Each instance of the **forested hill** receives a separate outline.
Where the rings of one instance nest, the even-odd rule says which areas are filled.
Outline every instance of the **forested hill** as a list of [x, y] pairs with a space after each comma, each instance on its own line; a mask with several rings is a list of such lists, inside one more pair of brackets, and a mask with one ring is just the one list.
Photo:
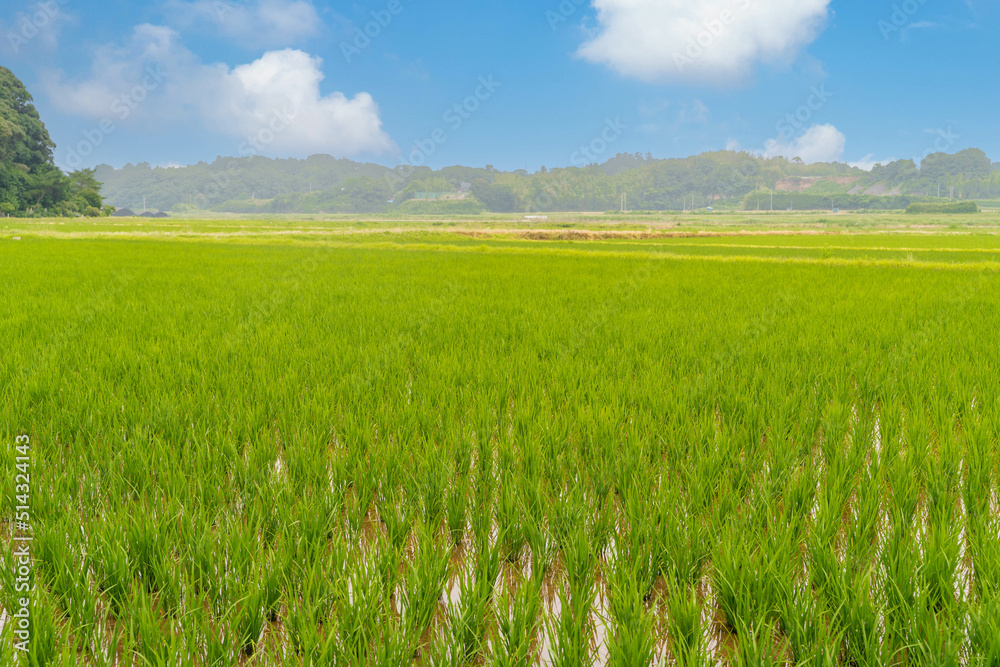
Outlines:
[[928, 155], [919, 166], [912, 160], [901, 160], [866, 171], [841, 163], [803, 164], [799, 159], [765, 158], [746, 152], [721, 151], [680, 159], [656, 159], [648, 154], [619, 154], [604, 163], [580, 167], [504, 172], [489, 166], [482, 168], [456, 166], [434, 171], [428, 168], [388, 167], [319, 155], [307, 159], [227, 158], [180, 168], [153, 167], [145, 163], [115, 169], [104, 164], [96, 169], [96, 178], [104, 184], [104, 194], [116, 207], [142, 207], [144, 196], [147, 208], [178, 211], [210, 209], [243, 213], [327, 213], [528, 211], [602, 211], [621, 207], [623, 194], [630, 210], [665, 210], [719, 206], [751, 208], [772, 191], [782, 197], [781, 207], [901, 208], [918, 199], [940, 195], [960, 199], [1000, 199], [1000, 167], [977, 148], [950, 155], [942, 153]]
[[52, 152], [55, 145], [32, 102], [32, 97], [21, 81], [8, 68], [0, 67], [0, 215], [35, 216], [39, 215], [72, 216], [84, 215], [97, 216], [109, 214], [110, 210], [103, 207], [99, 184], [95, 181], [91, 170], [82, 170], [66, 175], [54, 165]]

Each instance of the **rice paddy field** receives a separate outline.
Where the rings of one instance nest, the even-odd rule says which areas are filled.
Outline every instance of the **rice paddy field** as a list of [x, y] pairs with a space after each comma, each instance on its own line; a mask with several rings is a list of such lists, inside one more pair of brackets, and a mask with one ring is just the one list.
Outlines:
[[361, 221], [108, 221], [82, 224], [8, 219], [0, 237], [0, 470], [0, 663], [7, 665], [479, 665], [505, 667], [533, 665], [1000, 665], [1000, 215], [984, 214], [970, 221], [913, 220], [914, 216], [645, 221], [521, 223]]

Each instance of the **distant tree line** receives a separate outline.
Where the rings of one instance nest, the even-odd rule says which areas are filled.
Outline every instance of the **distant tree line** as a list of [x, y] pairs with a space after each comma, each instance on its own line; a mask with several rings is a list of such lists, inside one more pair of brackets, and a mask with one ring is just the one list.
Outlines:
[[909, 205], [906, 209], [906, 214], [964, 214], [979, 213], [980, 209], [977, 203], [973, 201], [965, 202], [922, 202]]
[[[655, 159], [649, 154], [619, 153], [602, 164], [577, 167], [502, 172], [489, 165], [483, 168], [456, 166], [434, 171], [427, 167], [403, 169], [316, 155], [304, 160], [278, 160], [261, 157], [224, 158], [183, 168], [162, 168], [143, 163], [115, 169], [103, 164], [95, 173], [110, 201], [119, 206], [139, 207], [145, 199], [150, 207], [165, 210], [213, 210], [240, 213], [405, 213], [429, 208], [406, 204], [422, 193], [455, 193], [464, 184], [472, 184], [466, 200], [436, 202], [431, 208], [440, 213], [587, 211], [619, 210], [624, 200], [628, 209], [654, 211], [702, 209], [708, 206], [753, 209], [766, 191], [769, 209], [771, 192], [775, 192], [775, 209], [900, 208], [938, 194], [959, 199], [1000, 197], [1000, 170], [979, 150], [971, 149], [952, 155], [930, 154], [919, 167], [910, 159], [875, 166], [870, 172], [842, 163], [803, 164], [800, 159], [766, 158], [747, 152], [719, 151], [681, 159]], [[778, 184], [820, 178], [818, 185], [797, 192], [775, 190]], [[870, 190], [884, 195], [864, 195]]]

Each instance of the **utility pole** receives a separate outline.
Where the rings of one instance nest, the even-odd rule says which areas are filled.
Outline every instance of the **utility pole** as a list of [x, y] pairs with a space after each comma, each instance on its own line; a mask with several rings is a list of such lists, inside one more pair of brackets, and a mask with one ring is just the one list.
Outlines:
[[143, 199], [143, 211], [145, 214], [146, 210], [146, 197], [144, 194]]
[[771, 200], [770, 209], [772, 213], [774, 209], [773, 207], [773, 204], [774, 192], [772, 187], [770, 192], [771, 196]]

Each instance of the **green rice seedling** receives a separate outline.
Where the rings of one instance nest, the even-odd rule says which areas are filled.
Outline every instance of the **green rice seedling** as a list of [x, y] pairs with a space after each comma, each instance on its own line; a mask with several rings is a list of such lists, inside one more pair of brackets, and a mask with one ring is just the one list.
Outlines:
[[961, 547], [959, 543], [960, 525], [953, 524], [950, 516], [941, 516], [936, 519], [931, 519], [920, 546], [923, 553], [923, 561], [919, 570], [924, 588], [930, 596], [934, 608], [939, 610], [953, 606], [956, 601], [957, 569]]
[[273, 544], [280, 530], [281, 513], [278, 509], [289, 502], [287, 487], [281, 483], [276, 483], [255, 490], [255, 495], [248, 507], [246, 520], [251, 534], [255, 534], [259, 536], [262, 543], [266, 545]]
[[485, 632], [495, 579], [478, 578], [471, 569], [467, 569], [458, 576], [458, 600], [449, 604], [447, 610], [446, 650], [443, 664], [460, 665], [474, 664], [485, 646]]
[[627, 560], [633, 569], [638, 583], [641, 587], [644, 599], [648, 599], [651, 595], [660, 569], [659, 555], [655, 553], [654, 534], [656, 528], [652, 523], [640, 515], [637, 501], [630, 499], [626, 501], [626, 513], [629, 517], [627, 521], [627, 533], [619, 533], [616, 545], [619, 559]]
[[610, 613], [612, 629], [608, 640], [609, 664], [622, 667], [633, 666], [638, 667], [652, 665], [656, 657], [656, 640], [653, 615], [646, 605], [646, 585], [637, 572], [640, 568], [623, 558], [619, 558], [612, 567], [608, 583], [610, 591]]
[[363, 523], [369, 512], [377, 490], [377, 482], [372, 474], [358, 474], [356, 478], [355, 493], [347, 498], [346, 506], [349, 536], [356, 540], [360, 534]]
[[566, 537], [562, 550], [567, 582], [570, 595], [579, 601], [576, 609], [582, 612], [589, 612], [589, 606], [584, 605], [588, 600], [592, 601], [597, 562], [597, 556], [590, 542], [589, 537], [584, 527], [580, 526]]
[[404, 583], [403, 596], [403, 614], [411, 631], [419, 637], [427, 630], [436, 614], [448, 576], [451, 551], [447, 548], [439, 548], [432, 533], [425, 526], [418, 530], [418, 543], [417, 550]]
[[581, 489], [577, 486], [572, 486], [554, 498], [552, 509], [549, 519], [550, 530], [558, 545], [563, 548], [565, 543], [572, 538], [576, 538], [580, 527], [587, 524], [588, 509], [586, 500]]
[[120, 618], [122, 613], [128, 609], [128, 602], [133, 583], [133, 572], [125, 546], [115, 534], [113, 524], [109, 522], [104, 530], [97, 535], [96, 552], [94, 561], [98, 588], [106, 597], [113, 613]]
[[963, 621], [948, 614], [938, 612], [936, 608], [939, 601], [933, 592], [922, 590], [918, 599], [915, 611], [911, 619], [914, 641], [907, 651], [909, 659], [914, 663], [947, 667], [959, 667], [964, 661], [966, 634]]
[[181, 560], [194, 587], [194, 592], [198, 593], [210, 591], [216, 578], [215, 567], [217, 560], [215, 556], [216, 550], [216, 542], [212, 528], [213, 522], [204, 514], [197, 512], [192, 512], [182, 516], [179, 521], [179, 530], [183, 556]]
[[[90, 591], [90, 563], [87, 557], [76, 552], [76, 548], [67, 542], [66, 526], [61, 520], [37, 530], [35, 541], [37, 573], [47, 584], [50, 592], [64, 615], [69, 617], [73, 629], [83, 645], [88, 644], [97, 616], [97, 599]], [[11, 591], [15, 590], [14, 582], [10, 580]]]
[[212, 667], [222, 667], [238, 663], [242, 655], [242, 646], [237, 633], [232, 627], [228, 620], [222, 619], [215, 623], [207, 620], [202, 623], [203, 636], [202, 640], [203, 650], [202, 664]]
[[380, 594], [384, 605], [396, 599], [396, 590], [402, 579], [401, 567], [405, 557], [404, 551], [394, 549], [386, 537], [380, 535], [376, 545], [376, 549], [371, 557], [377, 572], [380, 584]]
[[486, 605], [491, 601], [500, 575], [503, 558], [503, 550], [502, 541], [498, 539], [492, 544], [488, 541], [476, 541], [474, 561], [472, 565], [474, 572], [476, 584], [476, 594]]
[[458, 476], [447, 492], [446, 509], [447, 526], [452, 540], [455, 544], [461, 544], [466, 529], [468, 509], [468, 497], [469, 491], [468, 478], [464, 476]]
[[705, 643], [702, 619], [703, 606], [698, 597], [696, 587], [688, 582], [680, 582], [669, 578], [666, 599], [668, 636], [670, 640], [670, 649], [677, 664], [683, 667], [707, 667], [710, 663], [707, 647]]
[[972, 566], [975, 590], [980, 600], [995, 600], [1000, 599], [1000, 520], [993, 518], [985, 518], [970, 522], [968, 529], [968, 538], [972, 559]]
[[832, 667], [838, 664], [843, 642], [843, 634], [834, 634], [835, 630], [822, 613], [821, 606], [809, 586], [795, 586], [781, 602], [781, 611], [780, 622], [788, 641], [794, 664], [812, 667]]
[[336, 656], [350, 664], [368, 664], [378, 633], [378, 627], [380, 608], [380, 585], [378, 574], [364, 558], [358, 558], [353, 566], [348, 586], [343, 590], [337, 592], [334, 614], [337, 620], [336, 627], [338, 638], [336, 645]]
[[527, 516], [524, 521], [523, 527], [526, 541], [531, 553], [531, 566], [533, 575], [544, 576], [549, 570], [556, 556], [556, 545], [542, 516]]
[[912, 644], [910, 621], [917, 602], [919, 578], [919, 553], [916, 547], [915, 539], [902, 529], [892, 527], [880, 556], [880, 577], [884, 594], [886, 643], [892, 645], [897, 650]]
[[963, 500], [970, 524], [975, 524], [989, 517], [991, 499], [993, 495], [991, 479], [993, 471], [995, 457], [993, 453], [991, 439], [986, 427], [981, 423], [972, 422], [966, 435], [966, 467], [962, 492]]
[[596, 496], [594, 512], [589, 525], [589, 534], [593, 550], [598, 557], [602, 558], [616, 529], [616, 510], [608, 490], [601, 495]]
[[981, 604], [971, 612], [969, 622], [969, 638], [971, 653], [977, 663], [984, 666], [993, 667], [1000, 664], [1000, 598], [989, 596], [982, 600]]
[[541, 609], [541, 596], [543, 576], [536, 575], [522, 581], [514, 594], [501, 596], [495, 610], [496, 640], [493, 644], [489, 664], [495, 667], [529, 667], [542, 626]]
[[705, 565], [709, 560], [711, 549], [708, 539], [708, 531], [702, 522], [693, 516], [683, 513], [683, 508], [664, 501], [659, 507], [659, 520], [656, 531], [653, 535], [653, 548], [656, 552], [658, 570], [666, 577], [681, 581], [696, 582], [700, 579]]
[[[111, 622], [108, 617], [95, 619], [95, 631], [86, 647], [86, 653], [90, 663], [96, 667], [113, 667], [118, 664], [119, 647], [122, 642], [124, 631], [123, 624]], [[197, 626], [193, 623], [189, 627], [193, 629]], [[192, 647], [196, 645], [192, 643], [188, 645]]]
[[426, 526], [437, 526], [444, 515], [446, 498], [451, 472], [446, 462], [434, 456], [426, 456], [419, 464], [418, 471], [422, 505], [421, 518]]
[[832, 625], [840, 632], [848, 659], [857, 664], [885, 664], [892, 659], [894, 652], [890, 644], [882, 644], [879, 613], [871, 597], [873, 570], [869, 569], [858, 571], [848, 566], [835, 580], [836, 598], [843, 601], [840, 607], [832, 616]]
[[561, 607], [559, 615], [546, 619], [551, 647], [552, 663], [555, 667], [567, 665], [589, 665], [594, 661], [590, 649], [591, 628], [590, 615], [597, 593], [595, 582], [596, 557], [592, 549], [584, 526], [579, 526], [565, 537], [563, 548], [563, 555], [566, 572], [566, 587], [558, 590]]
[[402, 551], [405, 547], [411, 534], [413, 514], [410, 505], [394, 492], [384, 496], [378, 506], [379, 515], [385, 529], [388, 542], [391, 548], [396, 551]]
[[737, 633], [737, 653], [733, 662], [737, 667], [775, 667], [785, 664], [784, 653], [780, 648], [783, 643], [779, 630], [762, 616], [746, 624], [742, 624]]
[[172, 554], [164, 555], [154, 563], [152, 578], [158, 582], [159, 599], [165, 613], [174, 618], [179, 617], [183, 610], [182, 606], [184, 601], [184, 573], [173, 561]]
[[259, 586], [253, 586], [249, 595], [237, 601], [224, 617], [230, 620], [236, 642], [243, 654], [247, 656], [254, 656], [267, 624], [268, 614], [266, 607], [266, 599], [267, 591]]
[[155, 602], [143, 586], [138, 586], [131, 601], [132, 615], [129, 627], [129, 643], [135, 647], [136, 656], [142, 664], [159, 667], [170, 665], [178, 651], [176, 644], [176, 638], [171, 632], [165, 635], [161, 629], [161, 616], [156, 607]]
[[522, 522], [523, 513], [518, 490], [511, 479], [500, 487], [495, 506], [495, 515], [498, 533], [498, 540], [502, 546], [502, 552], [504, 560], [510, 563], [515, 563], [521, 560], [526, 542], [525, 533]]
[[550, 664], [554, 667], [588, 667], [594, 663], [590, 645], [591, 631], [589, 613], [597, 591], [593, 588], [588, 592], [580, 591], [575, 598], [563, 588], [558, 591], [561, 608], [557, 615], [544, 617], [550, 645]]
[[493, 528], [494, 507], [497, 487], [495, 478], [491, 470], [483, 469], [484, 462], [480, 459], [479, 468], [472, 488], [473, 494], [469, 516], [473, 539], [479, 542], [489, 536]]
[[160, 565], [164, 555], [169, 553], [168, 542], [171, 537], [171, 531], [167, 528], [171, 523], [169, 519], [159, 518], [147, 512], [139, 512], [127, 517], [125, 524], [125, 540], [133, 575], [150, 593], [158, 591], [161, 585], [155, 576], [160, 570]]
[[712, 561], [713, 566], [712, 579], [720, 607], [730, 628], [736, 632], [741, 626], [748, 627], [765, 618], [770, 626], [778, 617], [781, 600], [787, 596], [791, 581], [786, 561], [787, 545], [765, 544], [757, 548], [732, 535], [719, 540]]
[[58, 664], [59, 656], [59, 642], [63, 637], [59, 627], [58, 620], [60, 613], [53, 601], [47, 595], [36, 593], [30, 597], [29, 610], [31, 622], [29, 645], [30, 649], [27, 653], [25, 662], [31, 667], [41, 667]]
[[396, 616], [389, 613], [380, 620], [381, 638], [376, 643], [372, 655], [372, 664], [404, 667], [412, 664], [414, 658], [417, 639], [411, 635]]
[[9, 665], [13, 666], [18, 665], [20, 658], [14, 646], [19, 639], [13, 634], [14, 630], [14, 624], [10, 622], [6, 622], [0, 625], [0, 662], [5, 665]]
[[319, 499], [309, 499], [302, 502], [297, 509], [295, 520], [293, 524], [288, 525], [282, 539], [296, 545], [296, 558], [310, 563], [320, 559], [327, 549], [334, 524], [334, 517]]
[[284, 621], [284, 626], [289, 638], [290, 646], [290, 653], [299, 656], [314, 656], [318, 648], [318, 638], [317, 631], [324, 617], [320, 611], [320, 603], [314, 600], [307, 594], [293, 593], [288, 600]]

